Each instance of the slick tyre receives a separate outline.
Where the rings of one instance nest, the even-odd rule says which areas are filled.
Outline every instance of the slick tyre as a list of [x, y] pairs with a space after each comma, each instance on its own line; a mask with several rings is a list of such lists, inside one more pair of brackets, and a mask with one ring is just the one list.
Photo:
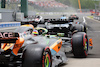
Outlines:
[[36, 45], [30, 45], [32, 46], [28, 46], [25, 50], [23, 54], [22, 65], [22, 67], [29, 67], [27, 66], [32, 67], [52, 67], [52, 58], [51, 53], [49, 48], [46, 48], [40, 47]]
[[42, 59], [42, 67], [52, 67], [52, 58], [50, 50], [51, 49], [45, 48], [43, 52]]
[[77, 32], [79, 33], [75, 33], [72, 38], [72, 49], [74, 56], [75, 57], [79, 58], [83, 58], [87, 57], [88, 53], [88, 39], [86, 33], [82, 32]]
[[77, 32], [84, 32], [84, 26], [81, 24], [75, 24], [75, 29], [79, 31]]

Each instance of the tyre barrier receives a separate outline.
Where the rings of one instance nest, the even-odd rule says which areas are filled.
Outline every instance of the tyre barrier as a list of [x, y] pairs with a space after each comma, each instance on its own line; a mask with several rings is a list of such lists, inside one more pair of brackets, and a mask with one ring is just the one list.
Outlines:
[[100, 21], [100, 16], [94, 16], [94, 19]]
[[1, 28], [14, 27], [21, 26], [21, 23], [19, 22], [1, 22], [0, 24], [0, 28]]

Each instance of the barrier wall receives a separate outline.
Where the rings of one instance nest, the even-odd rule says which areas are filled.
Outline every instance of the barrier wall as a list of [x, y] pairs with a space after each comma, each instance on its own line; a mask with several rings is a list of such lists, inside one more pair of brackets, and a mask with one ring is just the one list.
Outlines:
[[4, 28], [11, 27], [16, 27], [21, 25], [20, 22], [4, 22], [0, 23], [0, 28]]
[[100, 16], [94, 16], [94, 19], [100, 21]]

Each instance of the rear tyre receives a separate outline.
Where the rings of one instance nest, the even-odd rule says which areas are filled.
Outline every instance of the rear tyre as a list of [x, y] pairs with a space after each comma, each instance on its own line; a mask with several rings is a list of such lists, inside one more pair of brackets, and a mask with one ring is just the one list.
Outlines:
[[77, 32], [84, 32], [84, 26], [81, 24], [75, 24], [75, 29], [79, 31]]
[[75, 33], [72, 38], [72, 48], [74, 56], [79, 58], [83, 58], [87, 57], [88, 53], [88, 40], [87, 35], [83, 32], [77, 32], [79, 33]]

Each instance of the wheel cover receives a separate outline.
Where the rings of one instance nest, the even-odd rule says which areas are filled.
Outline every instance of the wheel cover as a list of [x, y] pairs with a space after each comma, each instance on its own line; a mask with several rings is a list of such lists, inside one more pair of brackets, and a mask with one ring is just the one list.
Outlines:
[[51, 64], [50, 59], [50, 55], [47, 53], [45, 56], [45, 63], [44, 61], [45, 67], [50, 67]]

